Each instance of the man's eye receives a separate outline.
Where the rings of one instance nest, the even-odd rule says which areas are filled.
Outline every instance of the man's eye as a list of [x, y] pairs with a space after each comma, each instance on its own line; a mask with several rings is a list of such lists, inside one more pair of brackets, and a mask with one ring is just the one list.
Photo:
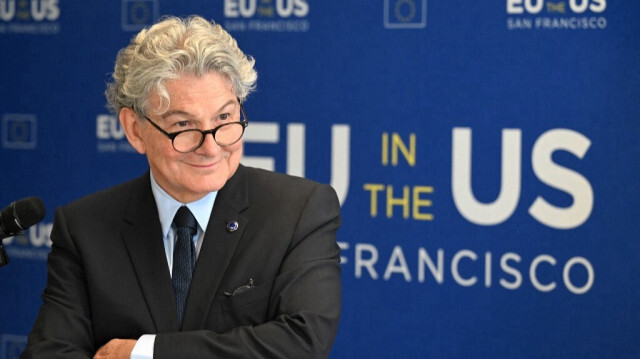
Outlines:
[[189, 125], [189, 122], [187, 121], [180, 121], [175, 124], [179, 127], [185, 127]]
[[222, 121], [224, 121], [230, 118], [230, 115], [228, 113], [224, 113], [219, 116], [219, 119]]

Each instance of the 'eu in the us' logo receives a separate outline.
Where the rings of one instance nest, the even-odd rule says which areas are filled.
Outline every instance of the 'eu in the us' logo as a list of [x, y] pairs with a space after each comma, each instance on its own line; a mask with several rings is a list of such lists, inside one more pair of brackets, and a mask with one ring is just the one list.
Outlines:
[[2, 334], [0, 342], [1, 342], [0, 349], [1, 347], [0, 355], [0, 359], [15, 359], [19, 358], [20, 353], [25, 349], [27, 340], [27, 336], [22, 336], [7, 334]]

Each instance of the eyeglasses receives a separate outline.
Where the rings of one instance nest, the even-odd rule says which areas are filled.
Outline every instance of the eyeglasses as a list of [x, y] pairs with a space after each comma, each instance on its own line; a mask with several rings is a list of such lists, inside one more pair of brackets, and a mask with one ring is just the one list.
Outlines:
[[201, 147], [204, 142], [206, 135], [211, 134], [214, 140], [219, 146], [223, 147], [232, 145], [238, 142], [242, 137], [245, 129], [248, 125], [248, 121], [242, 105], [240, 103], [240, 108], [241, 116], [240, 121], [226, 123], [209, 130], [204, 131], [197, 129], [191, 129], [170, 133], [168, 133], [146, 116], [143, 117], [152, 124], [157, 129], [172, 141], [173, 148], [178, 152], [183, 153], [189, 153], [194, 151]]

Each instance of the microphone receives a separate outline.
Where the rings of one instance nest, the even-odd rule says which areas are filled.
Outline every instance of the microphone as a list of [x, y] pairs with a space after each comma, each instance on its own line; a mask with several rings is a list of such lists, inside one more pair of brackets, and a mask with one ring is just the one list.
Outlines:
[[32, 226], [41, 221], [44, 217], [46, 212], [45, 207], [40, 198], [33, 196], [13, 202], [0, 212], [0, 267], [9, 263], [8, 257], [2, 243], [2, 239], [12, 236]]

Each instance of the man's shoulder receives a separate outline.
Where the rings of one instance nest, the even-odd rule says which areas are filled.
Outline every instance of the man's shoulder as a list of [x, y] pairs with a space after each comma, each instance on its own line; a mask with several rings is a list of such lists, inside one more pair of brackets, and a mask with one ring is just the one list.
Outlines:
[[65, 209], [75, 211], [91, 211], [100, 208], [102, 211], [124, 206], [129, 200], [131, 194], [144, 188], [145, 180], [150, 187], [148, 173], [142, 176], [98, 191], [84, 196], [64, 206]]
[[311, 191], [318, 186], [322, 186], [321, 183], [305, 178], [281, 173], [258, 168], [248, 167], [244, 167], [245, 174], [251, 187], [261, 189], [266, 191], [281, 190], [287, 190], [290, 192], [304, 192]]
[[256, 200], [265, 204], [284, 203], [292, 204], [297, 203], [304, 204], [315, 193], [320, 196], [325, 196], [332, 200], [337, 197], [332, 187], [313, 180], [257, 168], [247, 167], [243, 167], [242, 170], [247, 181], [248, 185], [248, 191], [255, 204]]

